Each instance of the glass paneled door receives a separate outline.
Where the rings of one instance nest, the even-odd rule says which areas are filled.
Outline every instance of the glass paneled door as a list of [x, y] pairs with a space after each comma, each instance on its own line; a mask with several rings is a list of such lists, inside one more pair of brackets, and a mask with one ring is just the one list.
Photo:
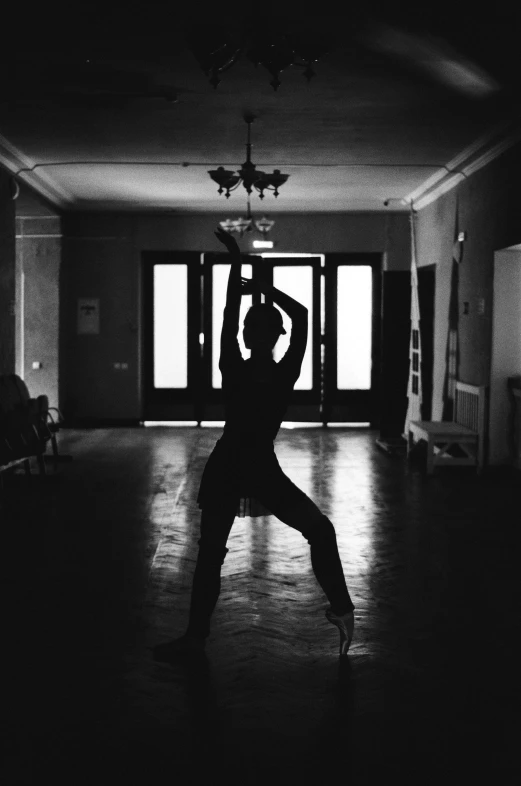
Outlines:
[[[285, 416], [288, 421], [320, 421], [320, 257], [252, 257], [252, 264], [243, 263], [242, 273], [246, 278], [260, 276], [308, 307], [309, 319], [308, 343], [299, 379], [296, 383], [291, 403]], [[226, 255], [205, 255], [204, 311], [205, 315], [205, 347], [203, 376], [204, 382], [204, 420], [224, 420], [224, 410], [221, 385], [221, 375], [218, 367], [220, 346], [220, 338], [229, 270]], [[275, 348], [274, 359], [278, 361], [288, 348], [290, 335], [290, 319], [283, 313], [283, 320], [287, 333], [280, 338]], [[248, 358], [250, 354], [242, 341], [242, 328], [245, 314], [252, 303], [252, 296], [242, 298], [239, 326], [239, 342], [243, 357]]]
[[328, 254], [326, 260], [324, 362], [323, 422], [370, 423], [373, 428], [377, 427], [379, 418], [379, 377], [381, 258], [380, 254]]
[[144, 287], [144, 364], [143, 391], [144, 407], [143, 420], [148, 421], [200, 421], [201, 397], [200, 370], [201, 292], [201, 254], [193, 252], [178, 253], [160, 252], [143, 252]]
[[[202, 396], [204, 400], [203, 419], [211, 421], [224, 421], [224, 406], [222, 394], [222, 381], [219, 366], [221, 333], [230, 266], [228, 254], [205, 254], [204, 263], [204, 295], [203, 299], [204, 327], [204, 352], [202, 358]], [[249, 356], [242, 339], [242, 325], [247, 311], [252, 304], [252, 296], [242, 296], [241, 301], [238, 338], [243, 358]], [[244, 277], [251, 278], [253, 274], [252, 264], [243, 263], [240, 274]]]
[[[325, 257], [307, 255], [267, 256], [261, 257], [245, 256], [242, 271], [245, 277], [260, 277], [307, 306], [309, 322], [308, 342], [300, 373], [285, 417], [285, 421], [332, 422], [367, 422], [376, 427], [379, 415], [379, 356], [381, 255], [377, 254], [350, 255], [330, 254]], [[144, 270], [144, 300], [143, 385], [145, 421], [224, 421], [224, 410], [219, 362], [221, 329], [230, 267], [227, 254], [201, 254], [193, 252], [145, 252], [143, 256]], [[276, 361], [287, 351], [291, 331], [290, 320], [283, 311], [283, 320], [287, 333], [280, 338], [273, 353]], [[244, 358], [250, 357], [242, 339], [242, 324], [253, 297], [242, 297], [238, 339]]]
[[[285, 417], [286, 421], [296, 421], [321, 422], [321, 338], [322, 328], [321, 305], [321, 256], [286, 256], [274, 257], [266, 255], [263, 260], [268, 279], [272, 282], [274, 287], [289, 295], [308, 308], [308, 340], [299, 378], [295, 385], [291, 402]], [[289, 345], [291, 326], [291, 319], [283, 311], [283, 323], [287, 334], [281, 336], [275, 348], [274, 358], [277, 362], [283, 357]]]

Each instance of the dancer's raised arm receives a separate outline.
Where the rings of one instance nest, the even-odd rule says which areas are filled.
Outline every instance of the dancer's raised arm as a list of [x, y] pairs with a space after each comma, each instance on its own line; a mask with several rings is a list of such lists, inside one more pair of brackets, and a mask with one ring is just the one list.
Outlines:
[[279, 364], [287, 367], [289, 373], [294, 379], [298, 379], [307, 344], [308, 330], [308, 309], [303, 305], [287, 294], [261, 280], [258, 284], [258, 288], [286, 313], [290, 318], [292, 323], [289, 347]]
[[242, 292], [241, 275], [242, 260], [239, 247], [235, 239], [231, 235], [220, 228], [215, 233], [216, 237], [223, 243], [230, 253], [231, 268], [228, 280], [226, 302], [224, 312], [221, 336], [221, 348], [219, 366], [220, 370], [231, 362], [242, 359], [237, 337], [239, 329], [239, 317]]

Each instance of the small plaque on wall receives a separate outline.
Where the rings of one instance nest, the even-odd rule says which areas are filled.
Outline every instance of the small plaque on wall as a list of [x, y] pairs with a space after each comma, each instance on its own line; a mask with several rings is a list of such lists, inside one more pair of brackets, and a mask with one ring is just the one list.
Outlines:
[[99, 307], [100, 302], [98, 298], [78, 298], [77, 330], [78, 334], [82, 335], [91, 334], [99, 334], [100, 330]]

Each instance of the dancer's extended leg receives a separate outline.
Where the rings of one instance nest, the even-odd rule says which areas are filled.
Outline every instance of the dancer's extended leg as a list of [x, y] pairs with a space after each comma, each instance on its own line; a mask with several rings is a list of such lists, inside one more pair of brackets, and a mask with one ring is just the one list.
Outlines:
[[309, 497], [303, 492], [281, 470], [273, 473], [270, 484], [256, 490], [256, 496], [276, 516], [284, 523], [301, 532], [310, 545], [312, 567], [317, 580], [327, 597], [331, 605], [326, 614], [327, 618], [339, 628], [341, 636], [340, 647], [341, 654], [346, 654], [353, 636], [354, 622], [354, 605], [349, 595], [339, 554], [334, 526]]

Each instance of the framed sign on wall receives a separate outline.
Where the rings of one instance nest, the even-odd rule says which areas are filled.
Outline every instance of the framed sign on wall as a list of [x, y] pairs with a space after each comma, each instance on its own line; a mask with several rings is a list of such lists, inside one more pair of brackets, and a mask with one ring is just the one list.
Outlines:
[[82, 335], [90, 334], [95, 335], [100, 333], [100, 303], [99, 298], [78, 298], [77, 325], [77, 334]]

